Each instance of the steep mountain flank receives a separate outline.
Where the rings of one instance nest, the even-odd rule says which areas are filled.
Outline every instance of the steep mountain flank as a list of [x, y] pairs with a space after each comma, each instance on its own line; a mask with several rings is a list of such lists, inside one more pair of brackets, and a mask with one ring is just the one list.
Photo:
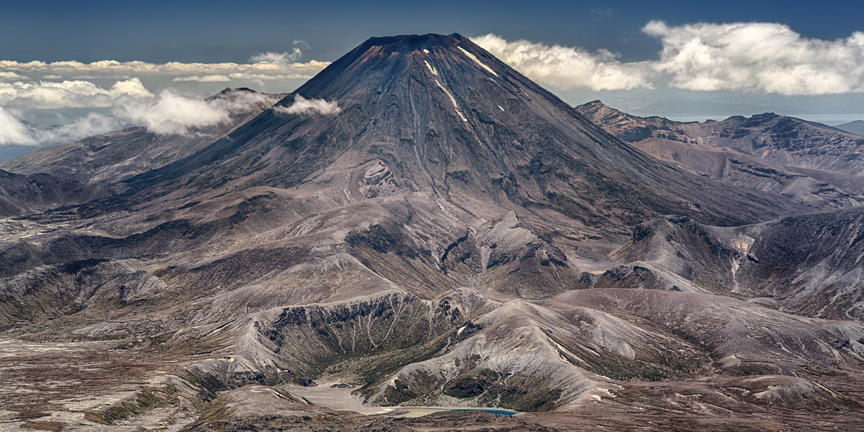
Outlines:
[[[656, 160], [609, 136], [547, 91], [543, 89], [461, 36], [420, 36], [371, 39], [338, 60], [277, 105], [224, 138], [186, 158], [127, 180], [135, 202], [178, 191], [190, 195], [220, 187], [264, 186], [325, 189], [334, 195], [345, 188], [350, 192], [357, 179], [379, 169], [390, 173], [377, 193], [425, 192], [451, 201], [490, 200], [510, 206], [555, 211], [589, 226], [632, 224], [656, 214], [684, 213], [712, 223], [730, 224], [761, 219], [789, 211], [784, 201], [758, 193], [746, 193], [706, 180]], [[286, 114], [287, 108], [300, 98], [338, 103], [341, 112], [330, 115]]]

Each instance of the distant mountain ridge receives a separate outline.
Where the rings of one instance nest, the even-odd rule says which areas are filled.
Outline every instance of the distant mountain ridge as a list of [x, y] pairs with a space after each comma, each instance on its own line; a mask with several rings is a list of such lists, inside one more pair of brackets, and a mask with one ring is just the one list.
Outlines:
[[797, 201], [838, 208], [854, 207], [864, 203], [864, 179], [860, 175], [864, 166], [864, 138], [832, 127], [795, 118], [768, 113], [748, 117], [734, 116], [721, 121], [679, 122], [656, 116], [648, 117], [633, 116], [608, 106], [599, 101], [593, 101], [576, 107], [577, 111], [615, 136], [660, 159], [679, 164], [702, 175], [735, 185], [786, 196]]
[[578, 111], [593, 121], [603, 125], [609, 132], [629, 142], [637, 142], [652, 138], [733, 149], [756, 156], [767, 161], [794, 167], [840, 171], [864, 170], [864, 137], [829, 126], [792, 117], [783, 116], [772, 113], [757, 114], [750, 117], [734, 116], [721, 121], [711, 120], [703, 122], [678, 122], [659, 117], [643, 117], [633, 116], [607, 106], [598, 100], [575, 107]]
[[859, 135], [864, 135], [864, 120], [856, 120], [849, 122], [845, 123], [835, 126], [836, 128], [852, 133]]

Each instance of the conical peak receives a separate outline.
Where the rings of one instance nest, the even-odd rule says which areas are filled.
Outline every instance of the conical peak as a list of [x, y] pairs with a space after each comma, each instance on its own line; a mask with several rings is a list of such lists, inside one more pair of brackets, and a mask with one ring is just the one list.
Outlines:
[[373, 37], [369, 39], [361, 45], [367, 49], [374, 47], [378, 47], [391, 51], [406, 52], [425, 49], [430, 50], [434, 48], [454, 48], [460, 43], [464, 43], [468, 39], [456, 33], [448, 35], [436, 34], [431, 34], [414, 35], [401, 35], [381, 37]]
[[[348, 173], [347, 185], [364, 184], [362, 194], [431, 192], [437, 196], [458, 195], [553, 209], [591, 224], [601, 221], [634, 220], [650, 214], [707, 214], [713, 223], [756, 220], [757, 214], [774, 215], [773, 200], [747, 202], [752, 210], [742, 214], [743, 204], [729, 211], [728, 201], [745, 203], [746, 198], [661, 162], [608, 135], [576, 113], [574, 109], [463, 36], [417, 35], [371, 38], [327, 67], [278, 104], [292, 108], [300, 96], [313, 105], [338, 106], [335, 116], [294, 109], [269, 109], [200, 153], [129, 181], [131, 191], [146, 187], [175, 188], [171, 181], [184, 176], [192, 186], [211, 187], [226, 183], [222, 179], [231, 178], [244, 185], [336, 187]], [[395, 180], [373, 185], [366, 183], [369, 161], [379, 161]]]
[[509, 75], [509, 69], [488, 53], [464, 36], [455, 33], [450, 35], [433, 34], [372, 37], [330, 65], [295, 92], [307, 98], [339, 99], [356, 90], [360, 91], [373, 92], [386, 88], [393, 90], [400, 87], [387, 84], [402, 79], [407, 79], [423, 76], [433, 88], [437, 88], [436, 79], [443, 85], [447, 76], [458, 77], [459, 81], [470, 84], [471, 79], [498, 78], [505, 69]]

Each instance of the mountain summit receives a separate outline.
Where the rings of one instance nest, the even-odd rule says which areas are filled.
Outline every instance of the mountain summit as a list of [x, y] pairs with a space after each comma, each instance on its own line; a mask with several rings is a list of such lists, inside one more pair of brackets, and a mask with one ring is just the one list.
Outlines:
[[[282, 101], [224, 139], [178, 162], [128, 181], [137, 196], [154, 197], [181, 186], [193, 193], [227, 184], [232, 187], [320, 185], [350, 199], [363, 196], [424, 191], [446, 199], [460, 196], [506, 203], [520, 207], [548, 208], [589, 225], [632, 224], [657, 214], [683, 213], [711, 223], [751, 222], [782, 213], [783, 203], [767, 195], [743, 194], [658, 161], [612, 137], [578, 114], [573, 108], [500, 61], [468, 39], [456, 34], [446, 36], [432, 34], [371, 38], [335, 62]], [[298, 103], [328, 104], [336, 109], [329, 113], [291, 108]], [[364, 191], [355, 190], [358, 183], [364, 183]]]

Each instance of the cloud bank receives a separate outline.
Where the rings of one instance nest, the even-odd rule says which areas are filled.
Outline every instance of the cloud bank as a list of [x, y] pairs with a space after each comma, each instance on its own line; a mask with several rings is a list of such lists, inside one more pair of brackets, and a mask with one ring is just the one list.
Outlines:
[[116, 118], [107, 115], [96, 113], [89, 113], [85, 116], [54, 127], [43, 129], [39, 129], [31, 128], [29, 134], [33, 139], [35, 143], [64, 143], [73, 142], [88, 137], [102, 134], [123, 128], [123, 124]]
[[60, 143], [73, 142], [89, 136], [102, 134], [122, 128], [122, 123], [114, 117], [96, 113], [90, 113], [85, 116], [54, 127], [40, 129], [24, 123], [13, 114], [0, 107], [0, 145], [15, 145], [36, 146], [48, 143]]
[[14, 72], [8, 71], [0, 71], [0, 81], [6, 81], [19, 80], [24, 79], [24, 77]]
[[[249, 112], [255, 107], [262, 109], [275, 104], [283, 96], [247, 91], [236, 91], [204, 99], [183, 96], [171, 90], [164, 90], [155, 96], [147, 92], [119, 93], [125, 95], [112, 102], [110, 115], [92, 112], [76, 119], [62, 121], [60, 125], [40, 129], [24, 122], [14, 113], [0, 106], [0, 145], [40, 145], [73, 142], [89, 136], [102, 134], [132, 125], [141, 126], [158, 135], [189, 135], [199, 133], [201, 128], [228, 122], [232, 115]], [[124, 88], [116, 85], [112, 88]]]
[[856, 32], [846, 38], [832, 41], [805, 38], [785, 25], [773, 23], [690, 24], [681, 26], [670, 26], [660, 21], [651, 21], [642, 29], [646, 34], [660, 38], [663, 45], [659, 60], [655, 64], [655, 68], [671, 77], [671, 85], [677, 88], [701, 91], [728, 90], [773, 93], [784, 95], [808, 95], [864, 92], [864, 33]]
[[623, 63], [618, 56], [606, 51], [589, 52], [580, 48], [549, 45], [522, 40], [508, 41], [494, 34], [476, 37], [472, 40], [521, 72], [543, 84], [562, 89], [617, 90], [664, 87], [696, 91], [731, 91], [787, 95], [816, 95], [864, 92], [864, 33], [856, 32], [845, 38], [831, 41], [805, 38], [783, 24], [754, 22], [718, 24], [702, 23], [672, 26], [660, 21], [651, 21], [644, 26], [643, 33], [661, 40], [662, 49], [654, 60]]
[[177, 77], [173, 78], [173, 82], [230, 82], [232, 78], [225, 75], [212, 74], [210, 75], [197, 75]]
[[104, 73], [117, 75], [124, 74], [162, 74], [166, 75], [211, 74], [252, 73], [305, 74], [316, 73], [330, 63], [313, 60], [301, 63], [284, 63], [264, 62], [242, 63], [225, 62], [221, 63], [185, 63], [181, 62], [153, 63], [138, 61], [132, 61], [122, 62], [114, 60], [106, 60], [87, 63], [72, 61], [45, 62], [39, 61], [21, 62], [9, 60], [0, 60], [0, 71], [24, 74], [54, 74], [60, 76], [71, 74], [96, 73]]
[[[249, 82], [304, 80], [310, 78], [327, 66], [329, 62], [311, 60], [307, 62], [299, 62], [291, 61], [292, 53], [264, 53], [253, 57], [253, 63], [184, 63], [180, 62], [154, 63], [139, 61], [122, 62], [113, 60], [108, 60], [86, 63], [75, 61], [44, 62], [40, 61], [21, 62], [8, 60], [0, 60], [0, 105], [5, 105], [4, 94], [9, 92], [8, 87], [17, 87], [19, 92], [28, 87], [33, 88], [55, 86], [90, 85], [95, 86], [94, 81], [105, 80], [111, 81], [136, 79], [148, 81], [183, 82], [197, 82], [206, 83], [236, 81], [235, 85], [245, 85]], [[57, 82], [67, 82], [61, 85]], [[97, 90], [90, 90], [95, 94]]]
[[541, 83], [562, 89], [586, 88], [594, 90], [628, 90], [636, 88], [648, 88], [652, 86], [650, 79], [654, 72], [645, 62], [627, 63], [619, 61], [616, 55], [608, 51], [589, 52], [580, 48], [549, 45], [524, 40], [508, 41], [501, 37], [493, 34], [471, 38], [474, 42], [522, 73]]
[[248, 112], [256, 105], [262, 109], [272, 105], [280, 99], [282, 95], [274, 95], [245, 91], [237, 91], [226, 94], [221, 94], [204, 100], [182, 96], [171, 90], [164, 90], [153, 100], [126, 100], [114, 110], [117, 117], [127, 120], [133, 124], [142, 126], [157, 134], [164, 135], [187, 135], [195, 133], [199, 129], [228, 122], [233, 114]]
[[156, 102], [152, 103], [138, 101], [125, 103], [115, 111], [122, 117], [130, 120], [135, 124], [143, 126], [154, 133], [166, 135], [184, 135], [189, 133], [191, 129], [205, 127], [227, 122], [230, 114], [225, 110], [210, 104], [206, 101], [184, 97], [166, 89], [160, 93]]
[[19, 81], [11, 82], [0, 82], [0, 106], [13, 105], [25, 106], [29, 108], [46, 109], [86, 107], [106, 107], [111, 106], [114, 100], [123, 97], [144, 98], [153, 96], [137, 77], [126, 80], [118, 81], [108, 88], [102, 88], [91, 82], [82, 80], [26, 82]]
[[[262, 62], [246, 64], [226, 63], [209, 64], [172, 62], [161, 64], [133, 61], [129, 62], [103, 61], [88, 63], [69, 61], [48, 63], [35, 61], [31, 62], [0, 61], [0, 145], [41, 145], [68, 142], [133, 125], [140, 125], [157, 134], [196, 134], [198, 129], [227, 121], [230, 115], [246, 110], [257, 104], [272, 105], [281, 98], [255, 92], [239, 92], [205, 100], [183, 96], [175, 89], [164, 85], [192, 83], [224, 83], [245, 85], [249, 81], [260, 82], [264, 80], [282, 81], [308, 78], [330, 63], [313, 61], [302, 63], [290, 62], [268, 63]], [[21, 120], [40, 116], [37, 112], [53, 112], [59, 114], [60, 125], [39, 127]], [[144, 85], [142, 77], [163, 90], [154, 93]], [[83, 115], [79, 111], [84, 109], [93, 111]]]

